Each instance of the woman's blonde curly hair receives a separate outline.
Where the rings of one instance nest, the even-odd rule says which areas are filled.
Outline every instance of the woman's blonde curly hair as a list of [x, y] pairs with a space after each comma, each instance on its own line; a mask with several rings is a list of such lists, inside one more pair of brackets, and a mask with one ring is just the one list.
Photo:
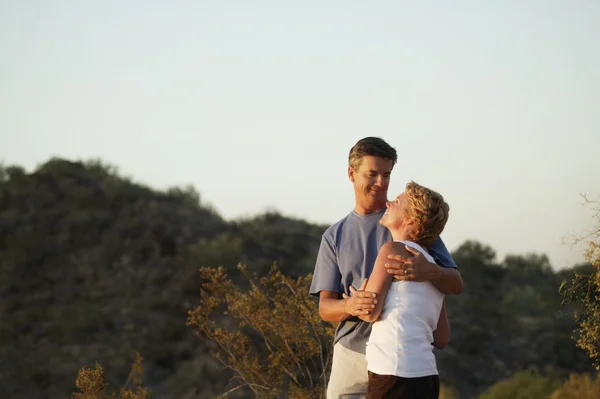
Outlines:
[[442, 232], [449, 217], [449, 206], [444, 200], [442, 195], [432, 190], [411, 181], [406, 185], [405, 192], [407, 202], [406, 217], [414, 223], [410, 237], [414, 242], [429, 246]]

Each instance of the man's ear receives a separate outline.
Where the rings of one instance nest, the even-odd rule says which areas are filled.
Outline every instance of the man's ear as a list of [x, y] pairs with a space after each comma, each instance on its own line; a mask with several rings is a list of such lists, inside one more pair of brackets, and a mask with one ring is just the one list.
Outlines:
[[348, 176], [351, 182], [354, 182], [354, 170], [350, 165], [348, 168]]

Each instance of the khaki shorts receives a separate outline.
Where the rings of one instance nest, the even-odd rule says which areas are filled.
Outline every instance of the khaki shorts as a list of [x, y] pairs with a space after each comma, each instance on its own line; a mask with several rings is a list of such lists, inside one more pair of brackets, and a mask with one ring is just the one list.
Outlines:
[[339, 342], [335, 344], [333, 351], [332, 369], [327, 389], [326, 399], [365, 399], [368, 385], [368, 377], [366, 355], [358, 353], [345, 348]]

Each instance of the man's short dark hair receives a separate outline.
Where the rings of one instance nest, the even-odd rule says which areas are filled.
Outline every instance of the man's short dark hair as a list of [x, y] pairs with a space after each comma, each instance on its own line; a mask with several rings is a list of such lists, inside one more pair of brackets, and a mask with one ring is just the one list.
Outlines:
[[393, 160], [392, 168], [397, 163], [397, 151], [384, 140], [378, 137], [367, 137], [358, 141], [351, 149], [349, 155], [349, 166], [355, 169], [359, 167], [364, 156], [373, 156], [385, 159]]

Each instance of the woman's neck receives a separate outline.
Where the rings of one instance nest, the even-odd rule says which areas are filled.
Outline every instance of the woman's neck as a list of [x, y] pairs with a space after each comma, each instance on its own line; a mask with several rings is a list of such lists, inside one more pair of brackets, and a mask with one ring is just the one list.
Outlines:
[[391, 234], [394, 241], [402, 241], [411, 240], [409, 235], [407, 231], [404, 229], [389, 229]]

